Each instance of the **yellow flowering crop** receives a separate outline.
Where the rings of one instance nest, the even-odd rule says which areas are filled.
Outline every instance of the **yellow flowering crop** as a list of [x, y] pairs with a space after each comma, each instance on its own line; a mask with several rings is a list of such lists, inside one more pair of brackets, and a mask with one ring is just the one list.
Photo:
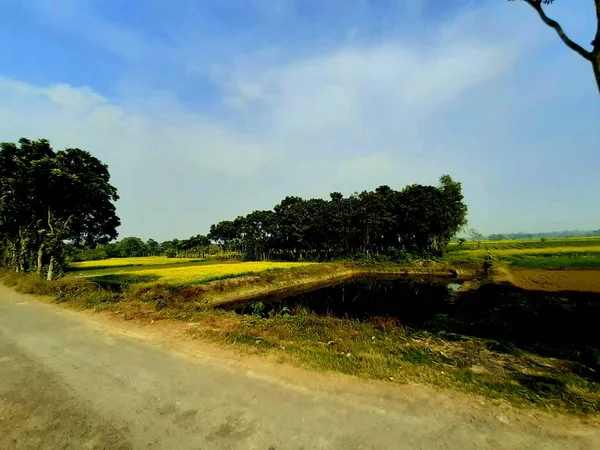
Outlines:
[[104, 268], [129, 266], [175, 264], [189, 262], [195, 260], [192, 258], [168, 258], [164, 256], [153, 256], [149, 257], [114, 258], [112, 258], [103, 260], [87, 261], [71, 263], [70, 267], [74, 269], [86, 269], [93, 268], [97, 269]]
[[[136, 269], [129, 272], [127, 269], [119, 270], [119, 275], [126, 275], [131, 274], [132, 277], [148, 278], [157, 277], [157, 282], [161, 282], [173, 285], [185, 285], [205, 282], [218, 279], [240, 276], [261, 272], [272, 269], [286, 269], [305, 266], [313, 263], [274, 262], [262, 261], [260, 262], [245, 262], [218, 264], [208, 264], [188, 265], [180, 267], [166, 267], [142, 269]], [[94, 274], [90, 274], [90, 278], [94, 278]], [[98, 275], [105, 276], [106, 272]]]

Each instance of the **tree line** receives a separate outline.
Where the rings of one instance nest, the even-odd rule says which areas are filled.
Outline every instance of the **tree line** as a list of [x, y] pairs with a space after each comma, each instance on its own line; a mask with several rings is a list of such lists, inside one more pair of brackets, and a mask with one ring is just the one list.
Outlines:
[[410, 185], [399, 191], [383, 185], [372, 191], [365, 191], [345, 197], [339, 192], [332, 193], [329, 200], [319, 199], [305, 199], [294, 196], [287, 196], [271, 210], [257, 211], [212, 225], [208, 237], [211, 241], [220, 245], [226, 250], [238, 252], [246, 259], [253, 260], [268, 259], [325, 261], [334, 259], [367, 257], [386, 259], [401, 259], [442, 255], [451, 238], [466, 224], [467, 207], [463, 201], [461, 184], [447, 175], [442, 175], [438, 186]]
[[501, 234], [491, 234], [486, 238], [489, 240], [520, 239], [528, 239], [551, 238], [587, 237], [600, 236], [600, 229], [596, 230], [584, 231], [565, 231], [549, 232], [527, 233], [522, 232]]
[[114, 204], [118, 197], [116, 188], [111, 185], [108, 167], [87, 151], [76, 148], [54, 151], [47, 139], [31, 140], [23, 138], [17, 143], [0, 143], [0, 265], [21, 272], [37, 272], [51, 278], [65, 267], [66, 259], [102, 259], [110, 257], [151, 256], [157, 255], [199, 257], [217, 253], [234, 253], [248, 260], [270, 259], [323, 261], [344, 258], [356, 258], [366, 255], [371, 258], [395, 259], [441, 255], [449, 241], [466, 222], [467, 208], [463, 201], [461, 184], [444, 174], [437, 186], [410, 185], [399, 191], [383, 186], [346, 197], [337, 192], [330, 194], [330, 199], [304, 199], [293, 196], [286, 197], [271, 210], [259, 211], [211, 225], [209, 235], [199, 234], [183, 240], [175, 239], [160, 243], [152, 239], [145, 241], [132, 236], [113, 243], [120, 223]]
[[116, 242], [111, 243], [93, 248], [70, 248], [70, 254], [72, 261], [95, 260], [110, 258], [139, 257], [157, 256], [205, 258], [208, 254], [213, 254], [218, 253], [221, 249], [216, 245], [211, 243], [209, 239], [206, 235], [198, 235], [185, 239], [178, 239], [168, 240], [160, 243], [152, 238], [145, 241], [138, 237], [133, 236], [124, 238]]
[[67, 245], [94, 247], [112, 241], [117, 235], [117, 227], [121, 224], [114, 205], [118, 197], [116, 188], [111, 185], [108, 167], [87, 151], [77, 148], [54, 151], [46, 139], [32, 140], [21, 138], [18, 143], [0, 142], [0, 265], [21, 272], [37, 271], [40, 275], [45, 274], [49, 280], [64, 267]]

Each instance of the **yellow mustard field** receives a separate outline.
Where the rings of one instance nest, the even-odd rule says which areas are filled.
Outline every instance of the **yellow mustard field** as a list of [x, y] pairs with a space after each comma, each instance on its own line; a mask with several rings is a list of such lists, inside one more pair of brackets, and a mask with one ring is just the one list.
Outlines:
[[[268, 270], [279, 269], [288, 269], [310, 265], [314, 263], [274, 262], [263, 261], [259, 262], [245, 262], [221, 264], [208, 264], [188, 265], [180, 267], [156, 267], [145, 269], [137, 269], [130, 272], [126, 269], [117, 271], [120, 277], [129, 275], [133, 278], [146, 279], [152, 279], [157, 282], [166, 283], [172, 285], [180, 285], [195, 284], [220, 279], [240, 276], [263, 272]], [[106, 277], [106, 272], [97, 275]], [[95, 276], [91, 274], [88, 276], [93, 279]]]
[[97, 261], [87, 261], [71, 263], [70, 267], [74, 269], [106, 268], [116, 267], [135, 266], [176, 264], [189, 262], [195, 260], [192, 258], [168, 258], [164, 256], [154, 256], [150, 257], [113, 258]]

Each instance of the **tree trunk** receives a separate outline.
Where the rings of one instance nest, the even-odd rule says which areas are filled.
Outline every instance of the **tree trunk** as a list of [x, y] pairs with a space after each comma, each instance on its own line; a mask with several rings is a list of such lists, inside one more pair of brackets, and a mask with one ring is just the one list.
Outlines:
[[11, 251], [12, 255], [12, 263], [16, 272], [19, 272], [18, 250], [18, 244], [16, 243], [12, 243], [12, 247]]
[[55, 261], [54, 256], [51, 256], [50, 259], [48, 268], [47, 279], [48, 281], [52, 281], [53, 277], [54, 261]]
[[593, 68], [595, 79], [599, 92], [600, 94], [600, 45], [599, 43], [598, 50], [593, 53], [595, 54], [592, 54], [592, 61], [591, 61]]
[[39, 249], [38, 247], [37, 262], [37, 272], [40, 277], [42, 274], [43, 253], [43, 244], [40, 244]]

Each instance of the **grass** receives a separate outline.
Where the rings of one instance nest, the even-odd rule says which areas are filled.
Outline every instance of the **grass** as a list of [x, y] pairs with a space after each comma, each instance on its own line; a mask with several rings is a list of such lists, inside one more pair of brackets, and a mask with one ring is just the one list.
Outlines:
[[473, 263], [481, 260], [489, 253], [495, 259], [506, 263], [513, 267], [529, 269], [547, 269], [551, 270], [568, 269], [591, 269], [600, 268], [600, 237], [585, 237], [581, 238], [550, 239], [546, 240], [519, 240], [481, 241], [479, 249], [476, 242], [467, 242], [461, 245], [454, 243], [450, 245], [445, 259], [451, 263], [458, 264]]
[[581, 253], [590, 254], [600, 253], [600, 245], [594, 246], [587, 245], [585, 246], [576, 246], [572, 247], [566, 246], [558, 246], [527, 248], [529, 247], [519, 248], [491, 249], [482, 248], [478, 249], [466, 250], [469, 254], [480, 256], [485, 256], [488, 252], [495, 256], [503, 257], [501, 256], [527, 255], [542, 256], [549, 255], [562, 255], [566, 254], [571, 255], [576, 255]]
[[491, 250], [520, 249], [550, 248], [553, 247], [566, 247], [571, 248], [575, 247], [600, 246], [600, 236], [592, 236], [590, 237], [556, 238], [552, 239], [521, 239], [487, 240], [475, 241], [468, 241], [460, 245], [456, 242], [451, 242], [448, 248], [449, 251], [476, 250], [476, 249]]
[[600, 252], [596, 253], [565, 253], [558, 255], [516, 255], [510, 258], [500, 258], [508, 263], [512, 266], [525, 269], [546, 269], [550, 270], [563, 269], [596, 269], [600, 268]]
[[266, 314], [261, 307], [249, 308], [255, 315], [241, 315], [208, 307], [297, 289], [298, 293], [361, 273], [378, 272], [425, 273], [450, 271], [474, 273], [489, 252], [494, 259], [514, 267], [535, 269], [600, 268], [600, 238], [570, 238], [566, 239], [483, 242], [478, 250], [473, 243], [452, 247], [441, 263], [416, 262], [411, 266], [382, 265], [375, 267], [341, 263], [320, 264], [259, 262], [229, 262], [139, 258], [75, 264], [76, 272], [49, 284], [34, 276], [4, 273], [1, 280], [22, 292], [47, 295], [77, 307], [111, 311], [126, 319], [161, 320], [183, 320], [197, 324], [189, 331], [192, 337], [206, 339], [248, 351], [272, 354], [281, 360], [325, 371], [335, 371], [366, 378], [382, 379], [398, 383], [423, 383], [508, 401], [514, 405], [587, 415], [600, 413], [600, 340], [595, 319], [598, 315], [598, 297], [569, 297], [561, 293], [537, 293], [533, 296], [521, 288], [486, 284], [464, 293], [438, 311], [431, 311], [431, 318], [412, 329], [406, 328], [396, 318], [376, 317], [364, 321], [316, 315], [301, 307]]
[[[363, 321], [316, 315], [301, 307], [261, 316], [261, 308], [255, 308], [256, 315], [238, 315], [233, 312], [207, 308], [204, 301], [207, 295], [234, 289], [245, 279], [222, 280], [196, 287], [176, 288], [155, 283], [132, 284], [117, 292], [111, 292], [83, 278], [67, 277], [48, 283], [33, 275], [3, 273], [0, 280], [22, 292], [49, 295], [59, 302], [66, 302], [77, 307], [110, 311], [126, 319], [156, 320], [167, 319], [194, 322], [189, 332], [191, 337], [206, 339], [246, 351], [270, 354], [280, 360], [324, 371], [335, 371], [366, 378], [381, 379], [396, 383], [422, 383], [442, 388], [451, 388], [493, 399], [501, 399], [522, 407], [532, 407], [583, 415], [600, 414], [600, 354], [598, 350], [592, 305], [550, 298], [526, 299], [519, 292], [484, 290], [472, 293], [453, 303], [418, 328], [406, 328], [394, 317], [374, 317]], [[288, 271], [264, 272], [259, 276], [248, 277], [256, 283], [279, 283], [287, 277], [296, 278], [295, 270], [312, 277], [320, 266], [315, 264]]]

